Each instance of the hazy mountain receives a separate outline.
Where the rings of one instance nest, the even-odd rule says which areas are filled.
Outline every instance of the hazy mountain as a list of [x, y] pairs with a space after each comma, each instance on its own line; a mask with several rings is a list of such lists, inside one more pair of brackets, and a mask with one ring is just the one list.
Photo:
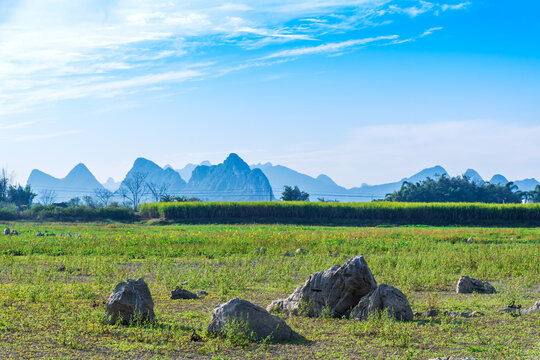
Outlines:
[[188, 183], [191, 178], [193, 170], [198, 166], [201, 165], [207, 166], [211, 166], [211, 163], [208, 161], [204, 161], [199, 164], [200, 165], [190, 163], [185, 166], [185, 167], [181, 169], [177, 169], [176, 171], [180, 173], [181, 177], [186, 181], [187, 181]]
[[268, 179], [260, 169], [251, 169], [237, 154], [230, 154], [224, 163], [212, 166], [204, 165], [199, 165], [193, 170], [191, 178], [184, 190], [184, 194], [189, 197], [195, 197], [209, 201], [266, 201], [274, 199], [272, 190]]
[[316, 179], [310, 176], [280, 165], [272, 165], [271, 163], [259, 164], [251, 165], [251, 169], [261, 169], [268, 179], [272, 187], [273, 192], [277, 195], [282, 193], [284, 186], [298, 186], [301, 190], [310, 194], [310, 199], [314, 202], [317, 198], [336, 199], [340, 197], [337, 195], [347, 195], [347, 189], [336, 184], [332, 179], [325, 175], [319, 175]]
[[504, 175], [497, 174], [493, 176], [489, 182], [490, 184], [499, 185], [505, 185], [509, 182], [506, 177], [502, 176]]
[[540, 182], [533, 178], [531, 179], [527, 179], [514, 181], [514, 184], [522, 191], [531, 191], [535, 189], [537, 185], [540, 185]]
[[[180, 195], [186, 185], [186, 183], [181, 177], [179, 173], [171, 168], [161, 168], [160, 166], [153, 162], [144, 158], [137, 158], [135, 161], [131, 169], [127, 174], [120, 187], [124, 187], [127, 180], [132, 179], [138, 174], [145, 174], [145, 183], [155, 187], [163, 187], [165, 193], [171, 195]], [[142, 199], [149, 200], [152, 198], [151, 192], [148, 190], [146, 196]]]
[[482, 177], [481, 177], [479, 173], [472, 169], [467, 169], [467, 171], [462, 175], [467, 178], [472, 182], [480, 185], [484, 183], [484, 181]]
[[65, 178], [59, 179], [45, 173], [39, 170], [35, 169], [31, 172], [27, 182], [38, 195], [36, 199], [39, 202], [42, 195], [47, 192], [55, 192], [54, 201], [59, 202], [68, 201], [74, 197], [93, 196], [95, 190], [104, 188], [103, 187], [85, 165], [81, 163], [74, 167]]
[[408, 178], [405, 178], [399, 181], [395, 182], [377, 185], [370, 185], [364, 184], [360, 187], [350, 189], [349, 193], [351, 197], [349, 201], [370, 201], [376, 199], [383, 199], [386, 195], [395, 191], [399, 190], [404, 182], [416, 183], [428, 179], [426, 178], [436, 179], [443, 175], [449, 176], [447, 172], [442, 166], [434, 166], [436, 167], [427, 168], [419, 172]]
[[113, 178], [109, 177], [107, 181], [101, 185], [107, 189], [113, 192], [117, 190], [120, 187], [121, 183], [122, 182], [115, 182]]

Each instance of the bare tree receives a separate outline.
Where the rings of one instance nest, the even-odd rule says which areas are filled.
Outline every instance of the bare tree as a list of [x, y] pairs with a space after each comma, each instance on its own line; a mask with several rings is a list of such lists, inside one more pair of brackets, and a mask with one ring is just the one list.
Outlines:
[[44, 206], [52, 205], [56, 200], [56, 192], [53, 190], [45, 190], [41, 192], [40, 200], [41, 204], [46, 205]]
[[160, 184], [148, 182], [146, 185], [152, 197], [155, 202], [158, 202], [168, 194], [169, 187], [166, 183]]
[[136, 172], [124, 181], [121, 187], [125, 185], [127, 199], [130, 201], [134, 209], [136, 209], [140, 203], [147, 190], [146, 179], [148, 175], [147, 173]]
[[8, 177], [8, 172], [6, 168], [3, 168], [0, 172], [0, 202], [9, 200], [8, 199], [8, 192], [11, 181], [9, 175]]
[[111, 201], [114, 196], [114, 193], [109, 190], [105, 188], [99, 188], [94, 191], [95, 198], [99, 201], [97, 202], [104, 207], [108, 207], [109, 206]]
[[128, 200], [128, 192], [126, 187], [122, 185], [121, 185], [117, 191], [116, 190], [115, 195], [118, 195], [122, 200], [121, 202], [122, 206], [126, 207], [129, 205], [130, 207], [131, 203]]

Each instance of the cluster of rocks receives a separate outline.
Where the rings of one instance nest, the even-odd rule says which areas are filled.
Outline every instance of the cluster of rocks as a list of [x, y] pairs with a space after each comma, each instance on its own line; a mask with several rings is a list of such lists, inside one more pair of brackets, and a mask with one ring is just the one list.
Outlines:
[[283, 254], [283, 256], [290, 257], [301, 255], [305, 255], [305, 254], [309, 253], [309, 251], [305, 249], [301, 248], [299, 248], [294, 251], [295, 252], [285, 251]]
[[[42, 233], [41, 231], [37, 231], [36, 234], [37, 237], [44, 237], [42, 236], [49, 237], [54, 237], [58, 236], [54, 233]], [[64, 234], [65, 233], [61, 233], [57, 235], [63, 238], [63, 236], [80, 238], [83, 235], [77, 234], [74, 235], [70, 233]]]
[[334, 317], [348, 317], [352, 315], [354, 319], [361, 320], [366, 319], [372, 315], [380, 315], [384, 313], [390, 317], [402, 321], [409, 321], [413, 319], [413, 314], [406, 296], [400, 290], [385, 284], [378, 286], [363, 256], [357, 256], [341, 266], [336, 265], [325, 271], [309, 275], [304, 285], [298, 287], [288, 298], [275, 300], [268, 306], [267, 310], [314, 317], [319, 317], [324, 313]]
[[9, 228], [5, 228], [4, 231], [4, 235], [7, 236], [16, 236], [20, 235], [18, 231], [16, 230], [10, 230]]
[[[340, 317], [353, 315], [354, 319], [362, 320], [374, 315], [379, 316], [384, 313], [397, 320], [408, 321], [413, 320], [413, 314], [406, 296], [396, 288], [383, 284], [378, 286], [363, 256], [357, 256], [341, 266], [334, 266], [328, 270], [310, 275], [305, 284], [299, 287], [289, 298], [273, 301], [266, 310], [245, 300], [236, 298], [218, 306], [213, 310], [211, 320], [207, 330], [208, 334], [224, 336], [231, 330], [230, 325], [240, 322], [246, 326], [245, 330], [257, 340], [267, 339], [276, 340], [295, 340], [303, 338], [288, 326], [280, 317], [272, 315], [269, 311], [274, 310], [313, 317], [321, 316], [325, 311], [331, 316]], [[108, 320], [110, 324], [120, 323], [127, 324], [134, 320], [149, 321], [155, 319], [154, 304], [149, 288], [142, 278], [138, 280], [128, 280], [117, 285], [106, 302]], [[171, 299], [200, 299], [197, 295], [179, 287], [171, 292]]]

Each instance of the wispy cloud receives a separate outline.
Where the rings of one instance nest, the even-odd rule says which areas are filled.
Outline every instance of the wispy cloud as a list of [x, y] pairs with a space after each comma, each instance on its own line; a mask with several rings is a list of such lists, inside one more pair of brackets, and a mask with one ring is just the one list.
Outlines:
[[421, 38], [424, 37], [428, 36], [434, 33], [435, 31], [439, 31], [443, 29], [442, 27], [435, 27], [427, 30], [422, 34], [420, 36]]
[[285, 58], [296, 57], [307, 55], [319, 54], [336, 53], [344, 50], [348, 48], [364, 45], [375, 42], [386, 40], [395, 40], [400, 37], [397, 35], [391, 35], [387, 36], [381, 36], [373, 38], [359, 39], [350, 40], [336, 43], [330, 43], [312, 47], [306, 47], [287, 50], [274, 53], [264, 57], [263, 59]]
[[[288, 59], [309, 54], [337, 54], [347, 49], [354, 49], [369, 43], [392, 40], [397, 43], [399, 35], [370, 37], [365, 39], [328, 42], [325, 37], [332, 34], [343, 35], [350, 31], [387, 23], [386, 16], [400, 14], [413, 17], [426, 12], [457, 10], [468, 7], [470, 2], [442, 5], [420, 0], [410, 0], [410, 7], [401, 8], [398, 1], [388, 0], [253, 0], [218, 4], [213, 0], [184, 1], [168, 0], [107, 1], [103, 0], [23, 0], [3, 5], [0, 20], [0, 116], [30, 109], [62, 100], [101, 96], [117, 96], [158, 86], [222, 75], [233, 69], [241, 69], [252, 66], [269, 66], [276, 62], [259, 63], [256, 59]], [[234, 61], [215, 50], [236, 45]], [[216, 65], [194, 67], [203, 59]], [[278, 44], [287, 49], [277, 51], [267, 48]], [[305, 46], [307, 42], [327, 42], [318, 46]]]

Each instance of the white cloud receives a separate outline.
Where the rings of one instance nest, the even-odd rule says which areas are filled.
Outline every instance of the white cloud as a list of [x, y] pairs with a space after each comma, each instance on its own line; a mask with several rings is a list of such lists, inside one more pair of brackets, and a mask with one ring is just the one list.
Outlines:
[[312, 47], [308, 47], [285, 50], [268, 55], [262, 59], [266, 59], [297, 57], [306, 55], [336, 53], [349, 48], [385, 40], [394, 40], [398, 39], [399, 35], [390, 35], [388, 36], [381, 36], [373, 38], [357, 39], [334, 43], [330, 43]]
[[452, 10], [461, 10], [466, 8], [470, 6], [471, 4], [471, 2], [467, 1], [468, 2], [464, 2], [457, 4], [452, 5], [450, 4], [445, 4], [441, 6], [441, 8], [443, 11]]
[[422, 34], [420, 36], [421, 38], [424, 37], [428, 36], [432, 34], [433, 34], [433, 32], [442, 30], [444, 28], [440, 27], [435, 27], [427, 30]]
[[[213, 69], [207, 68], [203, 71], [208, 77], [226, 73], [223, 68], [230, 69], [264, 65], [253, 60], [262, 57], [253, 53], [271, 45], [310, 41], [324, 41], [324, 36], [386, 23], [382, 18], [393, 11], [411, 15], [431, 10], [432, 4], [422, 0], [413, 1], [419, 5], [403, 9], [397, 7], [389, 0], [251, 0], [224, 3], [214, 0], [183, 1], [177, 0], [22, 0], [2, 6], [0, 19], [0, 115], [31, 109], [35, 106], [54, 101], [100, 95], [100, 91], [110, 96], [141, 90], [141, 73], [161, 82], [185, 81], [184, 76], [179, 79], [163, 77], [159, 74], [190, 71], [190, 65], [219, 45], [237, 45], [240, 56], [236, 63], [225, 60]], [[268, 55], [266, 59], [292, 57], [309, 54], [338, 54], [345, 49], [357, 47], [375, 41], [389, 40], [384, 35], [367, 39], [329, 43], [312, 47], [294, 48]], [[459, 9], [469, 3], [443, 6], [448, 10]], [[151, 81], [150, 86], [158, 85], [158, 81]], [[203, 74], [197, 74], [192, 78], [201, 78]], [[210, 60], [220, 62], [219, 57]], [[129, 89], [131, 85], [140, 89]]]

